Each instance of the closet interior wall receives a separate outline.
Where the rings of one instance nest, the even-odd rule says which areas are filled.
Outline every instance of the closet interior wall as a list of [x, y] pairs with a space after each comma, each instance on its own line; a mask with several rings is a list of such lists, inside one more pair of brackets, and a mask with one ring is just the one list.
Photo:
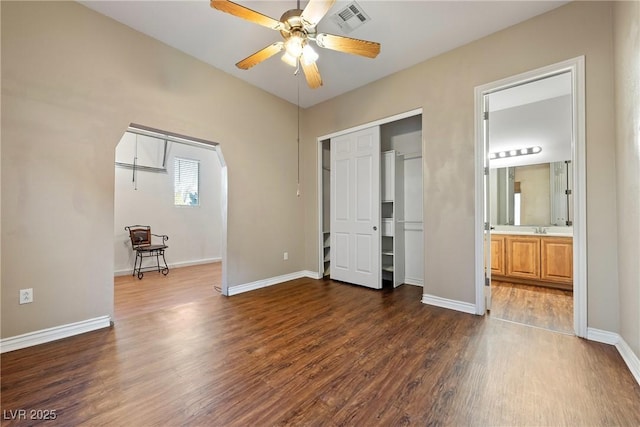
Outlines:
[[403, 283], [413, 285], [422, 286], [424, 281], [423, 216], [423, 188], [422, 157], [422, 116], [418, 115], [381, 125], [381, 152], [394, 151], [396, 155], [403, 165], [401, 181], [403, 190], [402, 199], [403, 206], [399, 211], [403, 214], [399, 221], [401, 226], [397, 232], [403, 234], [400, 240], [403, 245], [402, 258], [396, 261], [404, 263], [404, 278]]

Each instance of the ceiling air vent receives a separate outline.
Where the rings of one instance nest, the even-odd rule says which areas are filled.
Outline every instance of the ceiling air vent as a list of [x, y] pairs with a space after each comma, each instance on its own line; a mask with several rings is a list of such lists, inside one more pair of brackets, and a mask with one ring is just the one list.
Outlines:
[[363, 10], [361, 6], [354, 1], [330, 17], [345, 33], [349, 33], [371, 19]]

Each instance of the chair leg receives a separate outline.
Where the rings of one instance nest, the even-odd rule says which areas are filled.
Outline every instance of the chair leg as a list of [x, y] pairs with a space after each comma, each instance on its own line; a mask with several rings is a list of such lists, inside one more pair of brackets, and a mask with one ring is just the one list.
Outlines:
[[138, 252], [136, 251], [134, 262], [134, 266], [132, 274], [135, 278], [136, 272], [136, 270], [138, 258]]
[[136, 273], [135, 265], [137, 265], [137, 261], [139, 257], [139, 265], [137, 268], [137, 275], [140, 280], [143, 278], [142, 265], [142, 259], [143, 257], [141, 252], [136, 252], [136, 262], [134, 265], [134, 277]]
[[168, 274], [169, 270], [165, 257], [164, 252], [164, 250], [162, 250], [161, 253], [163, 260], [164, 264], [164, 268], [162, 270], [162, 274], [166, 276]]

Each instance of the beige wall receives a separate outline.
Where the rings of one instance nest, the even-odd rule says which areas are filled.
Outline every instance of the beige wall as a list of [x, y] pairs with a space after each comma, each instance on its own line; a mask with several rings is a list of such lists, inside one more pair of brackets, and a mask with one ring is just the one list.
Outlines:
[[[113, 307], [114, 148], [130, 122], [219, 142], [229, 169], [228, 279], [231, 286], [301, 270], [304, 262], [302, 199], [296, 197], [296, 107], [217, 70], [73, 2], [1, 2], [2, 11], [2, 193], [2, 253], [2, 338], [111, 314]], [[18, 305], [18, 293], [21, 288], [34, 288], [34, 304]], [[282, 261], [282, 251], [289, 251], [289, 261]]]
[[526, 225], [533, 224], [538, 224], [545, 225], [550, 223], [550, 164], [548, 163], [541, 164], [521, 166], [515, 168], [515, 182], [520, 182], [521, 196], [521, 213], [520, 224]]
[[640, 356], [640, 178], [640, 2], [617, 2], [614, 7], [614, 41], [615, 63], [616, 124], [617, 132], [616, 138], [618, 201], [618, 235], [620, 303], [620, 334], [639, 358]]
[[[588, 293], [588, 326], [611, 331], [618, 331], [617, 238], [613, 231], [616, 226], [616, 210], [613, 97], [612, 4], [604, 2], [575, 2], [522, 23], [311, 108], [305, 112], [304, 141], [304, 192], [315, 196], [316, 174], [316, 137], [416, 108], [423, 107], [423, 135], [425, 274], [424, 293], [475, 304], [474, 263], [474, 87], [506, 77], [582, 55], [586, 57], [587, 177]], [[305, 216], [306, 244], [306, 268], [317, 270], [317, 209], [314, 196], [306, 205]]]

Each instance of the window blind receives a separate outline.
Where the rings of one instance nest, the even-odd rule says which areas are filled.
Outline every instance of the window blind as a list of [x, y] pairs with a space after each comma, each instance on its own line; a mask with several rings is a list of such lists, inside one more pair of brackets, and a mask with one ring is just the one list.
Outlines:
[[199, 206], [199, 161], [179, 158], [174, 158], [174, 205], [179, 206]]

